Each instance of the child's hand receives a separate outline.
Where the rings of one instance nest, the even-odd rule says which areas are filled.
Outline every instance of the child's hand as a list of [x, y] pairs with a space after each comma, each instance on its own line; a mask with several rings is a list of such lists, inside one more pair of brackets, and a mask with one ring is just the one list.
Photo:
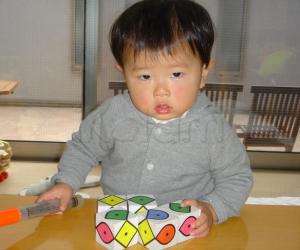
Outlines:
[[190, 199], [186, 199], [182, 201], [182, 206], [194, 206], [200, 209], [201, 209], [201, 215], [197, 219], [191, 226], [192, 226], [193, 230], [191, 233], [192, 236], [199, 237], [204, 237], [208, 235], [213, 223], [213, 222], [217, 220], [217, 216], [214, 210], [210, 204], [196, 200]]
[[37, 202], [38, 202], [46, 200], [59, 199], [60, 201], [60, 206], [59, 210], [62, 212], [65, 211], [71, 199], [73, 194], [73, 190], [71, 186], [67, 184], [63, 183], [57, 183], [51, 188], [47, 191], [38, 197]]

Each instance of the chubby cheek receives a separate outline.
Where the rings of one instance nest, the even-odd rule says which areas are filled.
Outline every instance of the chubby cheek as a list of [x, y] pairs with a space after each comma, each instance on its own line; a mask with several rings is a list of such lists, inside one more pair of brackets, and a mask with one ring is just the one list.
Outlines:
[[180, 86], [177, 86], [173, 91], [174, 94], [176, 98], [181, 98], [183, 95], [184, 97], [185, 91], [184, 87]]
[[176, 86], [175, 90], [174, 88], [173, 90], [173, 94], [176, 100], [180, 100], [179, 106], [183, 108], [183, 109], [191, 107], [195, 101], [197, 94], [197, 89], [191, 88], [187, 88], [184, 86]]
[[133, 102], [137, 109], [143, 112], [144, 113], [148, 113], [148, 109], [150, 108], [150, 103], [149, 96], [145, 94], [144, 95], [142, 91], [141, 93], [133, 93], [131, 96]]

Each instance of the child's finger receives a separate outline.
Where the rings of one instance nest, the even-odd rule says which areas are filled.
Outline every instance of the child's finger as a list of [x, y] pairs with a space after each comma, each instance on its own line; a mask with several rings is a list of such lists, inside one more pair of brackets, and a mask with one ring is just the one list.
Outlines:
[[192, 224], [193, 231], [192, 229], [191, 235], [195, 236], [196, 235], [200, 235], [205, 234], [206, 230], [208, 234], [209, 231], [210, 229], [207, 219], [208, 218], [200, 217]]
[[202, 215], [195, 220], [192, 224], [191, 227], [194, 228], [198, 228], [202, 226], [203, 224], [207, 224], [207, 217], [202, 214]]
[[181, 206], [185, 207], [186, 206], [193, 206], [197, 207], [199, 204], [197, 200], [191, 199], [185, 199], [181, 202]]
[[55, 197], [49, 193], [47, 192], [43, 194], [38, 197], [35, 202], [39, 202], [53, 199], [57, 198]]
[[63, 212], [67, 209], [69, 201], [71, 200], [69, 199], [61, 199], [60, 204], [59, 210], [62, 212]]
[[198, 237], [204, 237], [208, 235], [209, 231], [209, 229], [207, 225], [202, 225], [202, 226], [196, 229], [195, 229], [191, 232], [191, 236]]

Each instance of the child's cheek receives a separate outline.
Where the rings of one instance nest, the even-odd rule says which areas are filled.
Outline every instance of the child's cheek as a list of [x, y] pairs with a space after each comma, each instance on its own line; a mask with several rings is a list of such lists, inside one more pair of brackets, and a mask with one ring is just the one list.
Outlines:
[[179, 98], [183, 96], [184, 94], [184, 88], [179, 86], [177, 86], [174, 91], [174, 93], [177, 99], [178, 98]]
[[149, 108], [149, 104], [148, 100], [147, 95], [144, 95], [140, 94], [136, 96], [135, 101], [135, 102], [138, 107], [139, 108], [143, 108], [141, 109], [145, 110], [145, 108]]

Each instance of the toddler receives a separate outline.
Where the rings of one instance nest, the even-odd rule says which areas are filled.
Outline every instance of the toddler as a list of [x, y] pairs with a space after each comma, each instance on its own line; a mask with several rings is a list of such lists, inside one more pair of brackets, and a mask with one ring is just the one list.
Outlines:
[[201, 5], [189, 0], [144, 0], [133, 5], [120, 15], [111, 28], [110, 37], [111, 49], [117, 63], [116, 67], [124, 76], [129, 92], [123, 95], [118, 95], [106, 101], [83, 121], [78, 132], [74, 133], [71, 140], [67, 142], [65, 151], [59, 163], [58, 172], [52, 179], [53, 187], [39, 197], [38, 201], [59, 198], [61, 202], [61, 211], [64, 211], [73, 193], [79, 189], [92, 167], [101, 162], [102, 168], [101, 184], [105, 194], [153, 194], [157, 199], [159, 205], [170, 201], [183, 200], [183, 206], [190, 205], [198, 207], [202, 210], [201, 215], [192, 226], [194, 236], [203, 237], [208, 234], [213, 223], [220, 223], [232, 216], [238, 215], [241, 207], [247, 199], [252, 186], [252, 177], [248, 158], [243, 146], [223, 117], [199, 90], [204, 86], [210, 64], [210, 55], [214, 40], [213, 23], [207, 11]]

